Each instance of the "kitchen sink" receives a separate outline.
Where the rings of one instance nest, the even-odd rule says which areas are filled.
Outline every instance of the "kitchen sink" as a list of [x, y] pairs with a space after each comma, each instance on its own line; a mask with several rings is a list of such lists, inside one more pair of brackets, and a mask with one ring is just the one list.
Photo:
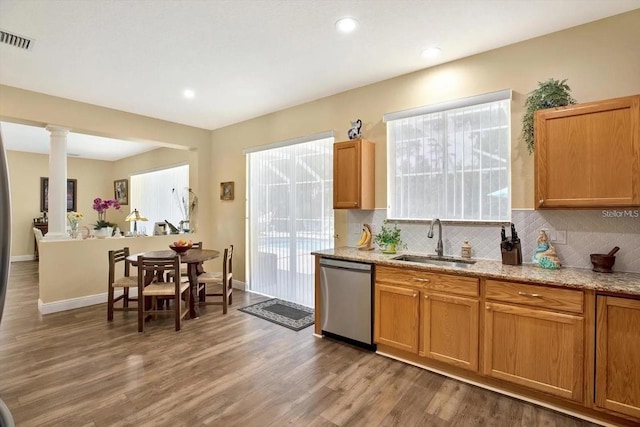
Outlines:
[[467, 259], [448, 257], [444, 257], [425, 255], [426, 256], [418, 255], [402, 255], [392, 258], [393, 260], [411, 262], [435, 265], [454, 267], [461, 268], [467, 268], [473, 265], [476, 261]]

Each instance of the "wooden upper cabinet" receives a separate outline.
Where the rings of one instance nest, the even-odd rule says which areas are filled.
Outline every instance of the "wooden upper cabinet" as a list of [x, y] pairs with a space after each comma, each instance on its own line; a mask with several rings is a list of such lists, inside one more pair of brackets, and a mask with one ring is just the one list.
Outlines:
[[535, 114], [535, 207], [540, 208], [587, 208], [640, 206], [640, 95], [537, 111]]
[[640, 300], [606, 296], [598, 296], [597, 301], [596, 344], [596, 385], [595, 398], [597, 406], [640, 418]]
[[334, 144], [333, 185], [333, 209], [375, 209], [374, 178], [374, 169], [375, 143], [361, 138]]

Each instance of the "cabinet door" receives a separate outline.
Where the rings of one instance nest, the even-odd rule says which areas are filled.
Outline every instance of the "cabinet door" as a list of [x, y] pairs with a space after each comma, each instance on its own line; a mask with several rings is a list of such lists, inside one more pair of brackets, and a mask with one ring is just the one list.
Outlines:
[[581, 401], [583, 393], [583, 342], [584, 330], [582, 317], [516, 306], [485, 302], [484, 371], [486, 375], [508, 381], [576, 401]]
[[478, 313], [479, 301], [474, 299], [452, 296], [445, 296], [434, 294], [424, 294], [422, 299], [421, 322], [422, 329], [421, 338], [420, 355], [474, 371], [478, 370]]
[[596, 402], [597, 406], [640, 418], [640, 300], [636, 300], [614, 297], [599, 296], [597, 300], [596, 349]]
[[419, 320], [419, 291], [413, 289], [376, 283], [375, 288], [374, 338], [376, 343], [383, 344], [414, 353], [418, 354]]
[[334, 209], [374, 209], [374, 161], [375, 145], [370, 141], [358, 139], [334, 144], [333, 201]]
[[613, 207], [636, 206], [640, 204], [640, 95], [541, 111], [536, 113], [535, 181], [536, 206], [543, 208], [578, 207]]

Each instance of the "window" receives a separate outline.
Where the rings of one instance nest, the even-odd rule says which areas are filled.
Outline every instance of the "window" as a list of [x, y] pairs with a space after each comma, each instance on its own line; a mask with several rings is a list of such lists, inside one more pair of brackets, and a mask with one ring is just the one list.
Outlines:
[[387, 123], [388, 209], [387, 217], [394, 219], [428, 219], [490, 221], [509, 221], [510, 214], [510, 89], [446, 103], [393, 113], [384, 116]]
[[[138, 232], [146, 232], [146, 234], [153, 234], [153, 225], [157, 222], [162, 222], [166, 220], [178, 227], [181, 220], [185, 219], [180, 203], [176, 195], [186, 194], [189, 187], [189, 165], [183, 165], [154, 171], [131, 175], [131, 183], [130, 206], [131, 210], [136, 209], [149, 220], [137, 224]], [[171, 192], [175, 187], [176, 193]], [[133, 230], [133, 222], [130, 229]]]

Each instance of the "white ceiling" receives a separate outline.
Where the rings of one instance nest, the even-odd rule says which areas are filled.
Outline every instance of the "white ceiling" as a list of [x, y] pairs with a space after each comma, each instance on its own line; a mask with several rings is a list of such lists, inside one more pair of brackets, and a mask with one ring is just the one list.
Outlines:
[[[0, 83], [7, 85], [207, 129], [213, 129], [381, 80], [638, 8], [640, 0], [247, 0], [135, 0], [125, 1], [103, 0], [0, 0], [0, 29], [35, 39], [34, 47], [28, 52], [6, 45], [0, 46]], [[334, 25], [337, 19], [347, 15], [355, 17], [361, 26], [350, 35], [336, 33]], [[419, 55], [421, 49], [435, 45], [442, 49], [442, 56], [428, 62]], [[187, 101], [181, 94], [187, 86], [196, 92], [195, 98]]]
[[[67, 136], [67, 154], [71, 157], [112, 161], [118, 160], [159, 148], [158, 146], [148, 143], [143, 143], [119, 140], [70, 132]], [[0, 126], [4, 146], [6, 150], [48, 154], [50, 145], [50, 134], [45, 128], [5, 122], [1, 122]]]

